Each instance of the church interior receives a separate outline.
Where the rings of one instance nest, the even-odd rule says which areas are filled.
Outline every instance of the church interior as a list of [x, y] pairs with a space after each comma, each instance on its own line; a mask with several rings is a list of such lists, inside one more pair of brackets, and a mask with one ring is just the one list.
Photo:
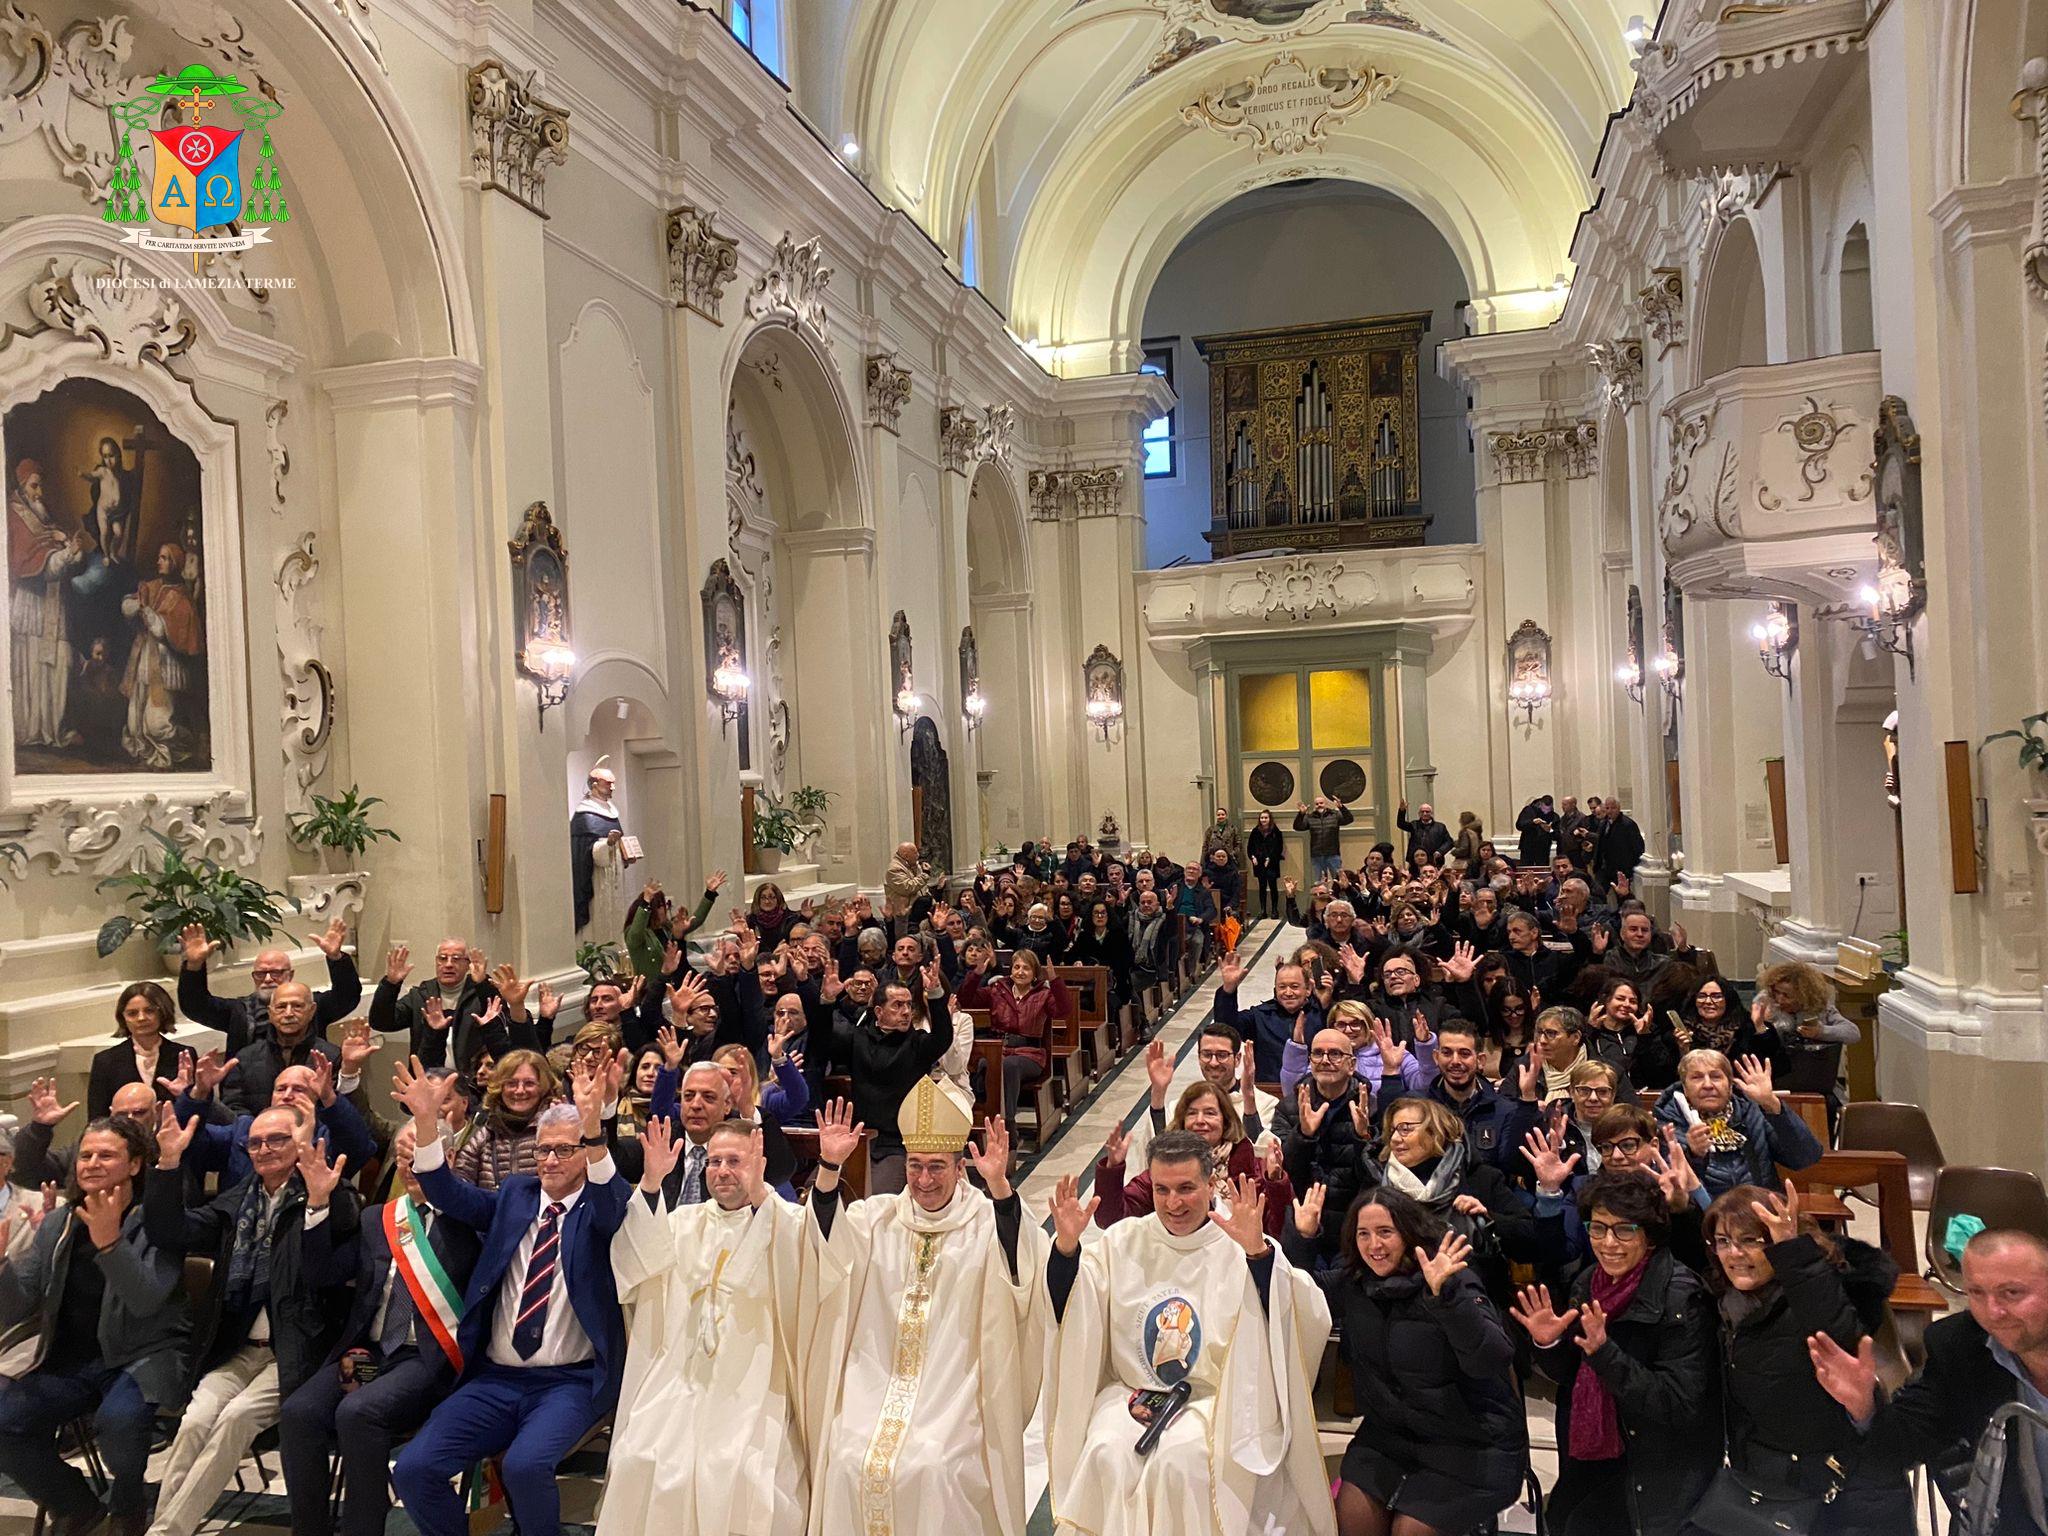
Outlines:
[[[393, 1079], [421, 1038], [370, 995], [442, 976], [452, 1018], [464, 974], [546, 1045], [685, 1020], [689, 972], [760, 947], [769, 1009], [785, 918], [915, 938], [954, 994], [966, 932], [1057, 960], [1079, 999], [1015, 1089], [1004, 1069], [1023, 1037], [974, 1007], [974, 1134], [1005, 1110], [1026, 1227], [1057, 1234], [1055, 1196], [1145, 1118], [1149, 1053], [1164, 1043], [1174, 1097], [1201, 1081], [1202, 1029], [1266, 1005], [1311, 939], [1344, 993], [1352, 906], [1372, 972], [1419, 920], [1424, 991], [1457, 1000], [1457, 944], [1515, 954], [1473, 908], [1539, 911], [1554, 954], [1600, 965], [1639, 911], [1655, 934], [1636, 1002], [1692, 1040], [1692, 991], [1654, 996], [1665, 959], [1768, 1016], [1784, 966], [1819, 978], [1834, 1051], [1794, 1092], [1826, 1152], [1808, 1206], [1897, 1263], [1901, 1380], [1933, 1319], [1966, 1315], [1956, 1216], [2048, 1234], [2048, 607], [2048, 0], [195, 0], [0, 2], [0, 425], [10, 553], [0, 817], [0, 1132], [83, 1133], [138, 985], [178, 995], [160, 1052], [120, 1071], [179, 1105], [242, 995], [259, 1045], [279, 976], [364, 983], [319, 1029], [340, 1073], [394, 1124]], [[203, 1528], [308, 1531], [255, 1429]], [[1068, 874], [1156, 864], [1167, 939], [1119, 886], [1108, 901], [1123, 959], [1068, 946], [1092, 915]], [[1308, 1367], [1313, 1439], [1335, 1480], [1364, 1410], [1335, 1344]], [[1027, 1409], [1021, 1536], [1059, 1533], [1060, 1441]], [[1559, 1477], [1572, 1388], [1543, 1383], [1526, 1397], [1534, 1487]], [[603, 1534], [604, 1434], [561, 1463], [562, 1520]], [[88, 1536], [3, 1464], [0, 1529]], [[195, 1536], [171, 1498], [159, 1415], [156, 1525], [115, 1501], [113, 1530]], [[0, 1241], [20, 1268], [45, 1202], [24, 1161]], [[805, 1168], [820, 1161], [817, 1103], [783, 1127]], [[1917, 1529], [1966, 1530], [1915, 1473]], [[472, 1532], [513, 1518], [481, 1475]], [[1489, 1530], [1539, 1530], [1522, 1490]], [[1555, 916], [1574, 875], [1594, 912]], [[1396, 895], [1352, 873], [1403, 865]]]

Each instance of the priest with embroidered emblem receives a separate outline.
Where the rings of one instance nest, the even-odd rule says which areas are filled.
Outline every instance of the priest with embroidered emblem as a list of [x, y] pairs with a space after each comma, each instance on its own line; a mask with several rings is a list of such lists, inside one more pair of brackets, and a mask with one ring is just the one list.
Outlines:
[[[924, 1077], [905, 1098], [897, 1119], [906, 1151], [906, 1189], [841, 1205], [838, 1176], [863, 1134], [846, 1101], [831, 1102], [820, 1117], [820, 1168], [810, 1201], [803, 1285], [816, 1304], [802, 1340], [804, 1418], [812, 1465], [810, 1536], [1022, 1536], [1025, 1527], [1024, 1432], [1038, 1398], [1046, 1320], [1043, 1231], [1027, 1221], [1008, 1179], [1009, 1137], [1001, 1117], [990, 1118], [981, 1150], [969, 1149], [972, 1108], [952, 1085]], [[985, 1195], [963, 1177], [969, 1160], [987, 1188]]]
[[617, 780], [606, 755], [595, 762], [588, 774], [586, 797], [575, 807], [570, 826], [575, 929], [578, 933], [593, 925], [598, 943], [617, 944], [622, 940], [625, 913], [621, 890], [622, 871], [633, 861], [614, 801]]
[[709, 1200], [665, 1209], [662, 1188], [682, 1149], [667, 1120], [656, 1119], [642, 1138], [644, 1174], [611, 1250], [620, 1301], [631, 1309], [626, 1376], [609, 1457], [597, 1536], [633, 1536], [656, 1529], [681, 1536], [804, 1536], [809, 1480], [792, 1391], [799, 1269], [805, 1216], [798, 1207], [773, 1195], [760, 1128], [728, 1119], [708, 1136], [704, 1176]]
[[1097, 1201], [1080, 1201], [1075, 1178], [1062, 1178], [1051, 1202], [1055, 1233], [1046, 1279], [1057, 1328], [1050, 1354], [1044, 1411], [1054, 1531], [1067, 1536], [1147, 1536], [1166, 1531], [1218, 1536], [1334, 1536], [1336, 1524], [1310, 1393], [1331, 1322], [1319, 1288], [1268, 1243], [1263, 1224], [1265, 1203], [1256, 1180], [1240, 1179], [1228, 1204], [1212, 1204], [1208, 1145], [1187, 1131], [1157, 1134], [1147, 1150], [1155, 1201], [1153, 1213], [1116, 1223], [1083, 1248]]

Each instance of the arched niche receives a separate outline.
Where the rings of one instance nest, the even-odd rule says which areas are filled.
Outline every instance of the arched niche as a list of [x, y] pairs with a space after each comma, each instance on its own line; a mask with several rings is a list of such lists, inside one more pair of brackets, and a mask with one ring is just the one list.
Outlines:
[[[829, 832], [816, 849], [826, 884], [876, 878], [887, 853], [884, 726], [892, 722], [883, 692], [873, 529], [866, 510], [853, 412], [830, 360], [813, 331], [771, 321], [735, 338], [730, 371], [724, 542], [710, 550], [725, 557], [748, 605], [751, 765], [742, 773], [736, 743], [711, 748], [706, 794], [707, 826], [737, 828], [736, 806], [742, 781], [774, 795], [805, 783], [832, 792]], [[693, 679], [706, 675], [702, 637], [692, 625]], [[719, 729], [718, 713], [707, 697], [702, 731]]]
[[1010, 473], [996, 463], [981, 464], [969, 491], [966, 525], [969, 621], [977, 643], [981, 688], [989, 709], [975, 735], [974, 764], [978, 778], [976, 803], [956, 808], [956, 846], [964, 853], [970, 841], [983, 853], [999, 845], [1014, 849], [1038, 830], [1036, 733], [1042, 713], [1034, 680], [1030, 608], [1031, 590], [1025, 517]]
[[1700, 381], [1708, 380], [1737, 367], [1762, 365], [1770, 362], [1767, 337], [1765, 280], [1758, 246], [1748, 218], [1736, 218], [1729, 223], [1711, 257], [1697, 324]]
[[1836, 263], [1836, 293], [1839, 350], [1846, 353], [1873, 350], [1878, 346], [1872, 286], [1871, 248], [1866, 227], [1860, 220], [1850, 227], [1843, 239]]

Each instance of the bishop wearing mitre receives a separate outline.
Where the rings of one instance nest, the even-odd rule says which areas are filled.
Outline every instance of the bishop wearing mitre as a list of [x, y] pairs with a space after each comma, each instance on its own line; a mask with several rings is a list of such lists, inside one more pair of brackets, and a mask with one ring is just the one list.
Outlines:
[[636, 1536], [656, 1530], [676, 1536], [804, 1536], [809, 1477], [793, 1392], [799, 1269], [804, 1219], [798, 1208], [772, 1194], [759, 1128], [729, 1120], [710, 1132], [704, 1174], [708, 1200], [664, 1211], [661, 1186], [681, 1151], [668, 1121], [656, 1119], [641, 1138], [646, 1162], [639, 1189], [613, 1242], [612, 1257], [621, 1302], [631, 1311], [627, 1365], [597, 1528], [598, 1536]]
[[[1022, 1536], [1025, 1527], [1024, 1432], [1038, 1398], [1047, 1316], [1042, 1274], [1046, 1244], [1042, 1229], [1023, 1220], [1021, 1202], [1008, 1182], [1009, 1136], [1000, 1116], [989, 1120], [982, 1150], [968, 1152], [972, 1107], [953, 1085], [924, 1077], [904, 1099], [897, 1121], [906, 1151], [906, 1189], [841, 1206], [838, 1173], [863, 1134], [844, 1100], [827, 1105], [819, 1123], [820, 1170], [809, 1203], [803, 1294], [816, 1305], [799, 1357], [805, 1362], [804, 1417], [811, 1454], [810, 1536]], [[969, 1159], [987, 1188], [985, 1195], [963, 1177]]]
[[1061, 1179], [1051, 1203], [1055, 1232], [1046, 1283], [1056, 1320], [1044, 1409], [1054, 1531], [1069, 1536], [1151, 1536], [1164, 1532], [1222, 1536], [1335, 1536], [1335, 1517], [1311, 1399], [1311, 1384], [1330, 1330], [1330, 1313], [1318, 1286], [1268, 1243], [1263, 1227], [1264, 1201], [1256, 1180], [1240, 1180], [1229, 1202], [1212, 1204], [1208, 1144], [1189, 1132], [1168, 1130], [1152, 1138], [1147, 1154], [1156, 1207], [1151, 1214], [1117, 1222], [1083, 1248], [1096, 1200], [1080, 1201], [1075, 1178]]

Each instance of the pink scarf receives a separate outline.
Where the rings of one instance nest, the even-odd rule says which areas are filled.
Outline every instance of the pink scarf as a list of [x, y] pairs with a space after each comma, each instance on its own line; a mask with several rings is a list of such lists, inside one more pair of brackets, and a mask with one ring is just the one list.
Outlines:
[[[1570, 1456], [1579, 1461], [1604, 1461], [1622, 1458], [1625, 1448], [1617, 1406], [1589, 1360], [1583, 1360], [1575, 1376], [1570, 1407]], [[1646, 1254], [1644, 1260], [1622, 1277], [1614, 1277], [1596, 1265], [1591, 1280], [1591, 1299], [1599, 1304], [1611, 1325], [1632, 1302], [1646, 1273], [1650, 1255]]]

